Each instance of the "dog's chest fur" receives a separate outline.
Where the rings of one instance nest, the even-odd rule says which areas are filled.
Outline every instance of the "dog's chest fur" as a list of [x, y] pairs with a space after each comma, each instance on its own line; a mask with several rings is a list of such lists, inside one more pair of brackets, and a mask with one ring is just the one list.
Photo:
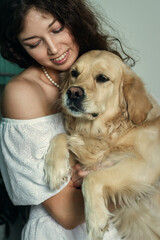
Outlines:
[[67, 138], [69, 150], [73, 153], [77, 160], [78, 161], [83, 164], [84, 168], [89, 169], [97, 169], [103, 167], [110, 167], [117, 163], [120, 160], [115, 161], [110, 160], [109, 157], [113, 152], [119, 152], [120, 154], [122, 148], [129, 150], [130, 152], [131, 148], [133, 153], [133, 148], [131, 144], [129, 144], [124, 141], [122, 142], [123, 136], [127, 134], [132, 128], [132, 123], [125, 121], [119, 121], [106, 124], [105, 122], [100, 124], [98, 119], [94, 121], [89, 121], [69, 118], [66, 122], [66, 127], [68, 134]]

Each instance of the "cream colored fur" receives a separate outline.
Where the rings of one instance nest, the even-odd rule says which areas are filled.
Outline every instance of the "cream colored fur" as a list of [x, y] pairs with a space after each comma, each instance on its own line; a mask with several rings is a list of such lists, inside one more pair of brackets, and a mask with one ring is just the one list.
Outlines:
[[[59, 188], [63, 181], [65, 181], [70, 170], [69, 161], [69, 156], [71, 156], [81, 163], [85, 169], [90, 170], [90, 172], [83, 182], [82, 188], [85, 204], [85, 211], [87, 228], [89, 239], [95, 240], [99, 240], [103, 239], [104, 232], [107, 231], [109, 223], [113, 223], [117, 229], [121, 237], [126, 240], [156, 240], [160, 239], [160, 189], [159, 181], [160, 173], [160, 107], [152, 97], [147, 93], [141, 80], [129, 67], [124, 64], [120, 58], [113, 54], [106, 51], [100, 51], [96, 50], [87, 53], [79, 58], [77, 61], [67, 73], [62, 74], [62, 105], [65, 118], [66, 134], [59, 135], [52, 140], [49, 151], [46, 157], [46, 164], [45, 168], [46, 176], [46, 180], [51, 188]], [[75, 92], [78, 86], [83, 90], [83, 98], [80, 103], [76, 103], [76, 111], [72, 107], [68, 97], [68, 89]], [[110, 203], [114, 204], [115, 208], [112, 213], [109, 212], [108, 205]], [[104, 76], [109, 78], [107, 81], [101, 81]]]

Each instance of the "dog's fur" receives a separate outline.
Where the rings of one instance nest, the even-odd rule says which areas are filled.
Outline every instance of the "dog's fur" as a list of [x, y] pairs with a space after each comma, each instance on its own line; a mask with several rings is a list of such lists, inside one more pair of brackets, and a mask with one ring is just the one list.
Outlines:
[[[95, 240], [102, 239], [104, 234], [108, 227], [108, 223], [112, 223], [117, 229], [121, 237], [126, 240], [156, 240], [160, 239], [160, 194], [159, 190], [160, 164], [160, 107], [152, 97], [147, 93], [141, 80], [119, 57], [109, 52], [95, 50], [82, 55], [67, 73], [62, 74], [62, 104], [65, 118], [66, 134], [57, 135], [52, 141], [49, 151], [46, 157], [46, 164], [45, 169], [46, 175], [46, 181], [50, 184], [50, 188], [59, 187], [68, 175], [70, 170], [69, 161], [69, 155], [72, 156], [83, 165], [86, 170], [90, 170], [90, 172], [84, 180], [82, 188], [85, 204], [85, 211], [87, 228], [90, 239]], [[111, 214], [108, 209], [108, 205], [111, 201], [115, 206], [115, 210]]]

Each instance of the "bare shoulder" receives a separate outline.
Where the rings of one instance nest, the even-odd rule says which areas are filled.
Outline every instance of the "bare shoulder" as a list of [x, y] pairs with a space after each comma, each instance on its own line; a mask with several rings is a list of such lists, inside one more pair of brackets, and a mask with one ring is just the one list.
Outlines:
[[26, 77], [25, 73], [22, 73], [11, 80], [6, 86], [2, 97], [1, 106], [1, 110], [2, 116], [7, 118], [22, 119], [27, 119], [34, 118], [38, 116], [39, 113], [43, 115], [42, 111], [43, 113], [42, 107], [40, 102], [41, 102], [42, 89], [40, 87], [36, 82], [31, 80], [27, 78]]

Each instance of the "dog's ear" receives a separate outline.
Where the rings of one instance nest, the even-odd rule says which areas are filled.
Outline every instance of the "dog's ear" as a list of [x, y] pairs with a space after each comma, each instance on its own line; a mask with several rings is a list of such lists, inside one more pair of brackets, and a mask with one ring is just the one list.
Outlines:
[[144, 85], [139, 77], [128, 67], [124, 70], [123, 77], [123, 87], [124, 97], [127, 104], [128, 112], [130, 118], [133, 123], [138, 124], [142, 122], [146, 119], [148, 114], [152, 107], [152, 105], [147, 96]]
[[70, 75], [69, 71], [65, 71], [59, 74], [59, 82], [61, 87], [61, 91], [63, 94], [64, 90], [66, 90], [68, 88], [69, 84]]

